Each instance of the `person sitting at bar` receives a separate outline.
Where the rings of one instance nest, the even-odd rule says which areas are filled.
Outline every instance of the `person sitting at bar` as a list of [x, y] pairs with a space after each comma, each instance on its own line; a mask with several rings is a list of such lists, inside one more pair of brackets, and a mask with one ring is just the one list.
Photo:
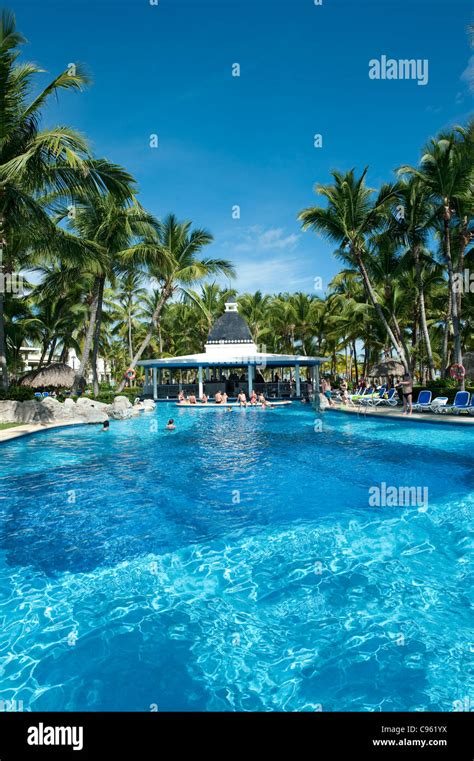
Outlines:
[[237, 397], [237, 401], [240, 405], [241, 406], [247, 406], [247, 402], [246, 395], [244, 391], [243, 391], [239, 393]]
[[207, 404], [208, 402], [208, 398], [206, 394], [204, 392], [202, 396], [201, 395], [201, 400], [200, 400], [202, 404]]
[[223, 400], [223, 397], [220, 391], [217, 391], [214, 397], [216, 405], [217, 404], [222, 404]]
[[178, 401], [179, 403], [183, 403], [184, 402], [186, 398], [183, 390], [182, 389], [179, 393], [178, 397]]
[[255, 391], [253, 389], [250, 396], [250, 404], [253, 406], [257, 404], [257, 395]]
[[191, 404], [195, 404], [197, 403], [196, 396], [193, 394], [192, 393], [189, 397], [189, 403]]
[[222, 395], [222, 400], [223, 404], [227, 404], [228, 400], [228, 397], [226, 392], [225, 391]]

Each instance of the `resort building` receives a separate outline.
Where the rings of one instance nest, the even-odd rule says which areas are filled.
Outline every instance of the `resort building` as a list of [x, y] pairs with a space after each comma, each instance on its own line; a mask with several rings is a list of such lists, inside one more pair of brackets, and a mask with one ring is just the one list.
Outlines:
[[[46, 367], [52, 364], [61, 363], [61, 351], [56, 352], [50, 357], [48, 352], [44, 357], [44, 350], [39, 346], [31, 346], [25, 345], [20, 348], [20, 355], [22, 363], [21, 372], [26, 373], [34, 371], [40, 367]], [[110, 383], [113, 379], [111, 369], [106, 363], [104, 359], [99, 356], [97, 359], [97, 370], [99, 382]], [[80, 365], [80, 361], [74, 349], [69, 349], [66, 364], [74, 370], [78, 369]], [[86, 383], [92, 383], [93, 379], [93, 374], [91, 369], [89, 368], [85, 375]]]
[[[263, 393], [270, 398], [298, 398], [312, 394], [314, 389], [319, 387], [319, 367], [326, 359], [301, 355], [282, 355], [260, 351], [253, 339], [249, 327], [238, 311], [237, 302], [227, 302], [223, 315], [217, 319], [210, 331], [202, 353], [176, 357], [142, 360], [137, 364], [145, 368], [144, 395], [157, 399], [176, 399], [180, 391], [195, 394], [200, 397], [204, 394], [212, 396], [219, 391], [226, 392], [229, 397], [234, 397], [241, 391]], [[193, 376], [189, 383], [189, 373]]]

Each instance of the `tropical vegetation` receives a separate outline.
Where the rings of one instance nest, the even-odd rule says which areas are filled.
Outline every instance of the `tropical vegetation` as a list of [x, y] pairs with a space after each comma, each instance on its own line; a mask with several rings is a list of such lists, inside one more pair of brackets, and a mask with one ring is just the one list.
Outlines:
[[[258, 346], [268, 351], [327, 356], [332, 375], [343, 375], [357, 382], [379, 359], [396, 358], [422, 382], [444, 379], [474, 346], [474, 277], [473, 254], [474, 222], [474, 122], [450, 128], [433, 137], [422, 150], [417, 166], [401, 165], [389, 182], [377, 190], [369, 186], [369, 170], [333, 171], [329, 182], [316, 185], [316, 202], [298, 214], [300, 225], [329, 240], [342, 266], [322, 297], [315, 293], [237, 293], [231, 284], [236, 270], [228, 260], [204, 253], [213, 240], [211, 232], [171, 213], [160, 219], [141, 205], [136, 180], [120, 165], [93, 155], [88, 141], [68, 126], [41, 127], [41, 116], [48, 99], [87, 87], [89, 79], [79, 65], [61, 72], [38, 93], [34, 83], [41, 71], [36, 65], [18, 61], [23, 40], [9, 11], [3, 11], [0, 21], [0, 386], [5, 397], [10, 384], [16, 385], [23, 371], [22, 346], [40, 346], [40, 367], [55, 361], [66, 362], [72, 350], [79, 357], [73, 389], [79, 391], [91, 375], [94, 395], [104, 393], [97, 367], [100, 356], [104, 374], [122, 391], [127, 367], [142, 377], [139, 360], [201, 351], [211, 325], [223, 311], [226, 300], [236, 298]], [[21, 288], [10, 286], [21, 272]]]

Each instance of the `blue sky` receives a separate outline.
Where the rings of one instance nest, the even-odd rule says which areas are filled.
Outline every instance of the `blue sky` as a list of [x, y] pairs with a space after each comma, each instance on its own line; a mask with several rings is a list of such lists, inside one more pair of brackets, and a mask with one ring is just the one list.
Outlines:
[[[320, 7], [311, 0], [161, 0], [154, 7], [149, 0], [23, 0], [7, 6], [16, 13], [18, 26], [29, 41], [23, 57], [41, 64], [53, 76], [72, 62], [84, 62], [92, 76], [93, 85], [80, 95], [65, 93], [45, 113], [44, 125], [70, 124], [88, 136], [95, 152], [125, 166], [138, 180], [141, 203], [160, 218], [170, 211], [212, 231], [215, 241], [206, 253], [231, 259], [237, 268], [236, 288], [245, 290], [314, 292], [314, 278], [322, 278], [324, 286], [340, 268], [329, 245], [311, 232], [302, 233], [296, 214], [303, 208], [315, 204], [314, 184], [328, 182], [330, 169], [369, 168], [369, 183], [374, 187], [392, 178], [392, 170], [403, 163], [416, 163], [423, 143], [443, 127], [466, 121], [473, 108], [467, 73], [474, 68], [466, 27], [474, 15], [471, 2], [460, 0], [324, 0]], [[424, 87], [411, 80], [370, 80], [369, 61], [384, 54], [393, 59], [429, 59], [429, 82]], [[314, 148], [313, 135], [322, 134], [323, 148]], [[232, 206], [240, 205], [241, 219], [232, 219]], [[159, 148], [150, 148], [151, 134], [158, 134]], [[240, 77], [232, 77], [233, 63], [240, 63]]]

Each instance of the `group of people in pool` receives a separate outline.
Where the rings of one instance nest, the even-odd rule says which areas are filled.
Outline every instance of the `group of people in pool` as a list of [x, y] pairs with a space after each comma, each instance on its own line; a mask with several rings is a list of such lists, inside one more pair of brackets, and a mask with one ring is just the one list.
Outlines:
[[[244, 391], [239, 392], [236, 399], [237, 404], [241, 407], [254, 406], [260, 404], [264, 410], [273, 406], [265, 397], [263, 393], [257, 394], [253, 389], [248, 400]], [[200, 397], [199, 402], [194, 394], [190, 394], [187, 398], [183, 391], [180, 391], [178, 398], [178, 403], [183, 405], [209, 404], [209, 398], [205, 393]], [[217, 391], [214, 397], [214, 404], [225, 406], [229, 404], [229, 399], [226, 392]], [[231, 407], [227, 409], [233, 409]]]

